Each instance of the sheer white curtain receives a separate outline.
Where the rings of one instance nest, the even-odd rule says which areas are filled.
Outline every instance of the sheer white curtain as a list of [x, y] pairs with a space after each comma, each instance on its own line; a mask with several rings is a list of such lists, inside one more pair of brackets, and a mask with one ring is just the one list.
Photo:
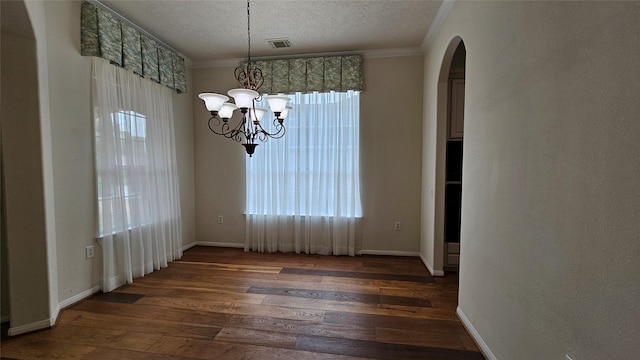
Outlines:
[[[359, 91], [295, 94], [292, 101], [293, 107], [286, 120], [287, 132], [282, 139], [271, 139], [259, 145], [253, 157], [246, 160], [246, 231], [245, 250], [273, 252], [278, 251], [317, 254], [356, 255], [356, 230], [361, 216], [359, 162]], [[265, 115], [265, 120], [274, 115], [270, 112]]]
[[181, 222], [175, 149], [172, 94], [170, 89], [110, 64], [107, 60], [94, 57], [92, 61], [92, 89], [93, 115], [95, 123], [95, 152], [99, 213], [99, 236], [103, 254], [103, 291], [107, 292], [155, 270], [166, 267], [168, 263], [182, 256]]

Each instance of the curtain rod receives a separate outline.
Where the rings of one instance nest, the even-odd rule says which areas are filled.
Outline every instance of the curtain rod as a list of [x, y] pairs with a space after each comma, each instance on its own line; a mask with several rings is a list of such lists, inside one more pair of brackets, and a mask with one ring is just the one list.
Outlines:
[[184, 58], [184, 54], [177, 50], [149, 32], [136, 24], [117, 12], [101, 2], [100, 0], [85, 0], [85, 1], [101, 8], [107, 11], [116, 17], [120, 20], [126, 22], [130, 26], [131, 26], [140, 32], [158, 42], [164, 46], [183, 56]]

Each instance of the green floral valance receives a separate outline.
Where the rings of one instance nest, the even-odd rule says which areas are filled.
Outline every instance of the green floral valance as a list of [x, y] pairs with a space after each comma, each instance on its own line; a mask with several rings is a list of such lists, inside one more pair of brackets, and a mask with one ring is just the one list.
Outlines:
[[144, 77], [165, 85], [181, 93], [186, 92], [186, 83], [184, 58], [180, 57], [176, 52], [159, 44], [153, 39], [146, 36], [122, 21], [108, 11], [88, 2], [83, 2], [81, 9], [81, 55], [101, 57]]
[[363, 90], [362, 55], [348, 55], [344, 56], [334, 56], [251, 61], [263, 72], [264, 82], [260, 90], [261, 92], [273, 94], [278, 93], [310, 92], [316, 91], [323, 92], [334, 91]]

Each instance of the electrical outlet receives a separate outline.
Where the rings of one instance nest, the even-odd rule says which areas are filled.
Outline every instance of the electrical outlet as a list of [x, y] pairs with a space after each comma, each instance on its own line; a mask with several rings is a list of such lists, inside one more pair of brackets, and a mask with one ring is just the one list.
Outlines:
[[401, 223], [400, 221], [396, 221], [394, 225], [394, 230], [396, 231], [400, 231], [401, 229]]
[[224, 219], [222, 215], [218, 215], [217, 220], [218, 224], [220, 224], [224, 223]]
[[85, 247], [85, 251], [86, 259], [89, 259], [94, 257], [94, 246], [92, 245]]

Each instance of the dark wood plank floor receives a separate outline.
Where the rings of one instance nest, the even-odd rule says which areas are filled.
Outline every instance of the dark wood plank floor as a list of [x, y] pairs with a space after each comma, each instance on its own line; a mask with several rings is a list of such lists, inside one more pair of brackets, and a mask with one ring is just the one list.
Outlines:
[[239, 249], [196, 247], [185, 252], [181, 260], [107, 294], [96, 295], [64, 310], [54, 328], [12, 338], [2, 337], [1, 349], [2, 359], [339, 359], [484, 359], [455, 314], [457, 303], [457, 275], [432, 278], [418, 258], [375, 256], [343, 257], [290, 254], [245, 253]]

